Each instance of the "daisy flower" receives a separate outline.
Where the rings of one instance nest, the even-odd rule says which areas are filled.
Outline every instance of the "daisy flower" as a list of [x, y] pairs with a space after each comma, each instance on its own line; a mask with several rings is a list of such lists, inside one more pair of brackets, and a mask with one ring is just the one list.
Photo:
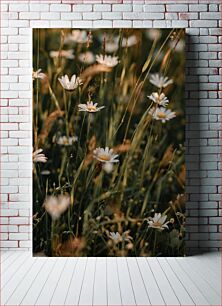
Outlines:
[[79, 111], [93, 113], [97, 112], [104, 108], [106, 106], [97, 107], [98, 103], [95, 103], [94, 105], [93, 101], [89, 101], [85, 104], [80, 104], [78, 105], [79, 109]]
[[166, 97], [164, 93], [159, 94], [158, 92], [154, 92], [149, 96], [147, 96], [149, 99], [160, 106], [166, 107], [169, 102], [168, 98]]
[[63, 76], [60, 78], [58, 78], [59, 81], [63, 88], [68, 91], [72, 91], [76, 89], [78, 86], [83, 84], [82, 80], [74, 74], [69, 81], [69, 77], [67, 75]]
[[159, 40], [161, 36], [161, 31], [158, 29], [150, 29], [146, 30], [146, 35], [149, 39], [153, 41], [155, 40]]
[[95, 57], [93, 53], [89, 51], [88, 51], [84, 53], [80, 53], [78, 57], [79, 61], [85, 64], [91, 64], [95, 62]]
[[171, 111], [170, 109], [166, 109], [163, 107], [159, 107], [161, 108], [152, 108], [149, 112], [155, 120], [161, 120], [163, 124], [164, 123], [167, 121], [171, 120], [172, 118], [176, 117], [176, 113]]
[[138, 42], [138, 40], [136, 36], [134, 35], [132, 35], [128, 37], [122, 39], [122, 47], [130, 47], [137, 44]]
[[115, 242], [113, 243], [120, 243], [118, 242], [122, 241], [122, 236], [117, 232], [110, 232], [109, 237], [110, 238]]
[[57, 144], [63, 146], [70, 146], [79, 139], [77, 138], [79, 137], [74, 136], [72, 137], [68, 137], [67, 139], [67, 136], [62, 136], [57, 140]]
[[118, 62], [118, 57], [115, 56], [113, 57], [109, 55], [110, 56], [106, 55], [104, 57], [101, 53], [100, 55], [96, 55], [96, 61], [100, 64], [104, 65], [108, 67], [113, 67], [117, 65], [119, 61]]
[[51, 216], [54, 221], [60, 218], [60, 217], [68, 208], [70, 204], [70, 197], [65, 195], [59, 195], [58, 197], [54, 196], [48, 196], [45, 200], [44, 204], [42, 205], [46, 208], [45, 209]]
[[113, 151], [113, 149], [109, 149], [107, 146], [104, 150], [104, 148], [96, 148], [93, 152], [93, 157], [99, 161], [103, 163], [118, 163], [119, 161], [120, 160], [116, 159], [118, 156], [118, 154], [114, 154]]
[[33, 71], [32, 74], [32, 78], [33, 80], [38, 79], [43, 79], [47, 77], [46, 74], [42, 73], [41, 70], [41, 69], [36, 70], [38, 71]]
[[105, 43], [105, 51], [108, 53], [113, 53], [117, 51], [119, 47], [119, 46], [117, 41], [109, 41]]
[[66, 50], [54, 51], [50, 51], [50, 57], [55, 58], [60, 57], [58, 56], [63, 57], [67, 59], [74, 59], [75, 55], [74, 57], [73, 52], [75, 50], [71, 49], [70, 50]]
[[169, 77], [164, 77], [164, 76], [158, 73], [154, 73], [156, 74], [151, 74], [150, 77], [150, 83], [159, 88], [164, 88], [173, 83], [173, 80], [168, 78]]
[[37, 149], [37, 150], [33, 152], [32, 156], [33, 160], [33, 162], [38, 163], [36, 162], [46, 163], [47, 161], [47, 157], [42, 153], [43, 151], [43, 149]]
[[162, 216], [161, 213], [155, 213], [154, 217], [149, 219], [148, 224], [149, 224], [148, 227], [160, 230], [164, 230], [166, 227], [168, 230], [168, 225], [166, 225], [170, 222], [165, 222], [167, 218], [167, 216], [165, 215]]
[[[84, 44], [82, 43], [87, 43], [89, 39], [87, 32], [88, 31], [82, 30], [82, 31], [77, 29], [75, 30], [73, 30], [72, 33], [70, 33], [65, 37], [64, 42], [66, 44], [70, 42], [74, 42]], [[91, 42], [91, 39], [90, 40]]]
[[124, 232], [121, 236], [119, 233], [120, 232], [110, 232], [109, 234], [109, 238], [110, 238], [115, 242], [113, 243], [118, 243], [122, 241], [129, 242], [133, 239], [130, 235], [129, 237], [129, 231]]

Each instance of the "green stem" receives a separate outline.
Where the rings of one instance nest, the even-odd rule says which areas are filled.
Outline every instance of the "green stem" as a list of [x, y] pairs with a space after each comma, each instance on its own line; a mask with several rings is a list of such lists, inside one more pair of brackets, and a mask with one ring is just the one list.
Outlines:
[[156, 247], [157, 241], [157, 232], [155, 229], [154, 238], [153, 253], [153, 257], [155, 254]]

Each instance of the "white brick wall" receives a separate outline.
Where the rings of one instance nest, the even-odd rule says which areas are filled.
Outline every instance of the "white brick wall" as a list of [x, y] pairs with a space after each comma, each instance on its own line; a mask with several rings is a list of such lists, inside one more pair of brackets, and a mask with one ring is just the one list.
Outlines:
[[221, 61], [222, 57], [220, 31], [221, 6], [219, 0], [119, 0], [21, 0], [16, 4], [14, 0], [1, 1], [1, 150], [1, 248], [12, 249], [31, 247], [31, 134], [31, 90], [32, 86], [31, 81], [32, 60], [31, 55], [31, 27], [79, 27], [83, 28], [98, 27], [186, 27], [188, 35], [187, 40], [187, 74], [186, 95], [187, 129], [186, 139], [187, 151], [187, 191], [188, 195], [187, 210], [187, 245], [192, 251], [203, 250], [217, 250], [221, 244], [221, 215], [219, 206], [221, 197], [221, 170], [219, 142], [221, 118]]

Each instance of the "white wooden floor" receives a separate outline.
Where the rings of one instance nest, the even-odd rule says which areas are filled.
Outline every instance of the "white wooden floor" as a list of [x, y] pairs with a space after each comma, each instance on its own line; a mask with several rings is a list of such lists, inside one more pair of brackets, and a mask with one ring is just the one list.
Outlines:
[[202, 305], [221, 305], [221, 279], [220, 270], [221, 258], [219, 253], [210, 253], [198, 256], [179, 258], [59, 258], [33, 257], [28, 253], [18, 252], [2, 252], [1, 257], [1, 300], [0, 305], [102, 305]]

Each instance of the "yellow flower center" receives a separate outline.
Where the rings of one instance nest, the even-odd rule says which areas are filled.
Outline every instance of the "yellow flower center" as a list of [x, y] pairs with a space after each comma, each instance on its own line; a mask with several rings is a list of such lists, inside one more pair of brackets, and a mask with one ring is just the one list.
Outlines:
[[153, 225], [155, 227], [162, 227], [162, 224], [161, 223], [157, 221], [158, 222], [154, 222]]
[[159, 111], [161, 112], [158, 112], [157, 116], [162, 119], [166, 118], [166, 113]]
[[89, 105], [88, 107], [87, 105], [87, 109], [90, 111], [96, 111], [96, 106]]
[[110, 156], [103, 154], [98, 156], [100, 157], [99, 158], [104, 161], [110, 161], [111, 157], [110, 159]]

